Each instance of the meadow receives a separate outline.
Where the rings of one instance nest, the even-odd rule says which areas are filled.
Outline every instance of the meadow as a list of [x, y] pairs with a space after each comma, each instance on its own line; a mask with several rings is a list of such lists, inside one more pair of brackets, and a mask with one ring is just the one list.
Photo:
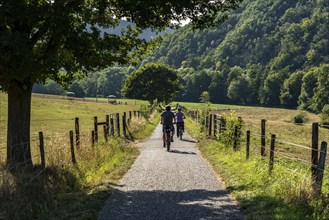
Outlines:
[[[237, 116], [242, 118], [241, 134], [237, 152], [233, 148], [233, 141], [226, 138], [234, 133], [230, 128], [216, 138], [208, 135], [208, 129], [204, 130], [203, 125], [188, 119], [187, 129], [199, 142], [199, 148], [203, 155], [208, 160], [237, 200], [241, 207], [247, 219], [328, 219], [329, 207], [329, 178], [328, 165], [325, 169], [322, 186], [322, 193], [318, 195], [314, 194], [311, 173], [311, 147], [312, 123], [321, 121], [319, 115], [308, 113], [309, 120], [305, 123], [295, 124], [293, 118], [299, 111], [294, 110], [274, 108], [226, 106], [222, 111], [218, 105], [211, 105], [211, 114], [225, 115], [227, 119], [232, 118], [237, 122]], [[260, 140], [261, 132], [261, 119], [266, 119], [266, 136], [265, 157], [261, 157], [261, 144]], [[276, 134], [276, 141], [274, 153], [274, 169], [269, 172], [270, 138], [271, 134]], [[329, 129], [319, 127], [319, 144], [323, 141], [329, 142]], [[251, 131], [250, 148], [250, 154], [248, 160], [246, 156], [246, 130]], [[193, 104], [194, 109], [201, 109], [201, 104], [197, 105]], [[179, 103], [184, 106], [189, 106], [189, 103]], [[326, 165], [329, 160], [327, 156]]]
[[[0, 202], [0, 218], [18, 219], [22, 218], [85, 219], [94, 219], [97, 213], [112, 188], [130, 167], [139, 153], [131, 141], [121, 138], [111, 138], [107, 143], [100, 134], [100, 142], [93, 147], [91, 145], [91, 131], [93, 127], [93, 117], [97, 115], [99, 121], [105, 120], [105, 115], [139, 110], [141, 105], [148, 104], [144, 101], [117, 99], [118, 104], [109, 104], [107, 99], [101, 98], [95, 99], [72, 99], [68, 97], [33, 94], [32, 101], [31, 130], [31, 146], [35, 167], [31, 170], [17, 174], [2, 169], [0, 196], [7, 202]], [[205, 132], [200, 132], [202, 126], [188, 119], [187, 126], [188, 132], [200, 141], [199, 146], [202, 153], [220, 175], [228, 188], [238, 200], [247, 219], [299, 219], [303, 217], [307, 219], [320, 219], [326, 209], [327, 199], [313, 199], [311, 189], [309, 152], [287, 143], [291, 143], [307, 147], [311, 146], [311, 123], [319, 121], [319, 115], [308, 113], [309, 121], [303, 124], [293, 124], [293, 117], [297, 114], [296, 110], [229, 105], [211, 104], [211, 114], [229, 115], [233, 114], [242, 118], [243, 122], [242, 133], [249, 129], [253, 135], [251, 139], [251, 155], [248, 162], [245, 158], [245, 137], [243, 133], [239, 152], [234, 152], [229, 144], [225, 144], [208, 137]], [[261, 160], [259, 152], [260, 148], [260, 119], [266, 119], [267, 137], [275, 133], [278, 139], [285, 143], [277, 143], [278, 151], [288, 153], [289, 159], [275, 158], [274, 175], [268, 175], [268, 159]], [[155, 114], [148, 120], [141, 118], [133, 118], [129, 128], [136, 139], [142, 139], [149, 136], [159, 121], [159, 115]], [[0, 94], [0, 137], [1, 163], [4, 163], [7, 116], [7, 100], [5, 94]], [[80, 118], [81, 148], [76, 151], [77, 164], [72, 164], [69, 149], [69, 130], [74, 130], [74, 117]], [[39, 167], [40, 161], [38, 135], [39, 130], [43, 132], [45, 138], [46, 166], [45, 170]], [[178, 102], [189, 110], [202, 109], [201, 103], [190, 103]], [[320, 128], [319, 141], [328, 141], [329, 134], [328, 129]], [[327, 195], [329, 191], [329, 177], [326, 169], [324, 180], [323, 195]], [[266, 144], [268, 157], [269, 139]], [[174, 107], [178, 104], [174, 102], [170, 104]], [[299, 159], [305, 161], [299, 164]]]
[[[139, 154], [139, 150], [135, 147], [134, 142], [123, 137], [111, 137], [106, 141], [103, 134], [99, 134], [99, 142], [92, 146], [91, 137], [91, 132], [93, 128], [93, 117], [97, 116], [99, 121], [104, 121], [107, 114], [119, 113], [121, 118], [123, 112], [136, 111], [140, 110], [140, 105], [147, 102], [132, 100], [126, 103], [113, 105], [106, 102], [99, 102], [67, 99], [66, 97], [33, 94], [32, 98], [31, 129], [31, 149], [33, 168], [16, 169], [4, 166], [6, 151], [7, 99], [6, 94], [0, 94], [0, 134], [1, 138], [0, 147], [1, 154], [0, 167], [0, 214], [0, 219], [95, 219], [99, 211], [113, 186], [126, 172]], [[149, 136], [159, 121], [159, 116], [155, 113], [147, 120], [142, 117], [132, 117], [128, 127], [130, 135], [135, 139], [142, 139]], [[71, 158], [69, 131], [75, 128], [75, 117], [79, 117], [80, 125], [81, 143], [79, 148], [75, 147], [76, 164]], [[45, 159], [45, 167], [41, 166], [38, 135], [40, 130], [44, 135]]]

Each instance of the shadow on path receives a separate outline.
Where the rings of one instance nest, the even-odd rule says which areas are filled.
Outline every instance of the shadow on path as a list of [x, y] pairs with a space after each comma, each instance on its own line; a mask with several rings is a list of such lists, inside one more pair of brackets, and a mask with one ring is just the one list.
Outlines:
[[185, 154], [196, 155], [196, 153], [194, 152], [181, 151], [177, 150], [171, 150], [168, 152], [172, 153]]
[[198, 142], [194, 140], [186, 139], [183, 138], [181, 141], [193, 143], [198, 143]]
[[120, 219], [130, 220], [129, 219], [139, 220], [158, 219], [156, 220], [167, 219], [228, 219], [232, 220], [243, 219], [237, 206], [233, 204], [227, 195], [227, 191], [221, 190], [216, 191], [200, 190], [192, 190], [179, 192], [171, 191], [163, 191], [159, 190], [151, 191], [134, 191], [126, 192], [118, 190], [115, 190], [111, 201], [107, 205], [109, 208], [103, 211], [99, 217], [100, 220], [107, 219], [115, 220]]

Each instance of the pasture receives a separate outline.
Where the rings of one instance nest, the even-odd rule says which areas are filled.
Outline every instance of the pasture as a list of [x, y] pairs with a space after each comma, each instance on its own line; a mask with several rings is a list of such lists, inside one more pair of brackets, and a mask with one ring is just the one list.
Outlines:
[[[92, 100], [84, 101], [80, 99], [68, 99], [67, 97], [50, 95], [32, 94], [31, 115], [31, 144], [32, 152], [37, 148], [39, 136], [39, 132], [43, 132], [46, 141], [45, 145], [54, 145], [54, 143], [67, 142], [69, 141], [69, 131], [74, 130], [75, 124], [75, 117], [79, 117], [81, 137], [90, 140], [91, 132], [93, 129], [93, 117], [97, 116], [99, 121], [105, 121], [105, 115], [109, 114], [120, 113], [120, 118], [123, 112], [135, 111], [139, 110], [140, 104], [147, 102], [132, 100], [125, 100], [128, 104], [117, 104], [115, 105], [105, 102], [105, 99], [98, 102]], [[0, 95], [0, 149], [4, 150], [6, 146], [7, 110], [7, 95], [2, 93]], [[3, 156], [6, 155], [2, 153], [0, 157], [0, 161], [4, 160]]]
[[[228, 106], [221, 111], [218, 105], [212, 105], [210, 113], [225, 116], [227, 120], [226, 130], [214, 136], [214, 124], [212, 124], [211, 135], [209, 137], [209, 127], [205, 129], [205, 125], [188, 120], [187, 131], [200, 140], [199, 149], [223, 179], [226, 185], [237, 199], [247, 219], [328, 219], [328, 205], [329, 201], [326, 196], [329, 192], [328, 156], [324, 171], [321, 197], [314, 190], [319, 188], [313, 182], [311, 172], [315, 167], [311, 161], [312, 149], [312, 123], [320, 121], [320, 116], [308, 113], [309, 120], [305, 123], [295, 124], [292, 118], [299, 112], [295, 110], [272, 108]], [[242, 118], [242, 126], [239, 130], [238, 149], [234, 149], [234, 126], [238, 124], [237, 116]], [[266, 129], [265, 139], [264, 156], [261, 156], [261, 119], [266, 119], [265, 125]], [[319, 149], [322, 141], [329, 142], [329, 130], [319, 126]], [[275, 149], [270, 149], [272, 133], [276, 135], [275, 144]], [[250, 141], [247, 151], [246, 132], [250, 130]], [[274, 160], [271, 167], [270, 156], [273, 152]], [[197, 105], [193, 104], [194, 109], [201, 109], [201, 104]], [[189, 106], [191, 103], [179, 103], [184, 106]], [[320, 155], [321, 151], [317, 149], [316, 154]], [[322, 172], [321, 168], [317, 172]]]
[[[92, 147], [91, 132], [94, 127], [93, 117], [97, 116], [99, 122], [105, 122], [105, 115], [119, 113], [121, 118], [124, 112], [139, 111], [141, 101], [131, 101], [127, 104], [113, 105], [106, 102], [97, 102], [77, 100], [69, 100], [60, 96], [37, 95], [33, 93], [31, 111], [31, 147], [32, 161], [35, 166], [30, 169], [13, 172], [15, 167], [4, 167], [6, 151], [7, 103], [7, 95], [0, 93], [0, 99], [0, 169], [0, 195], [4, 202], [0, 203], [0, 218], [9, 219], [58, 219], [58, 215], [63, 219], [69, 219], [79, 217], [79, 219], [95, 219], [112, 185], [119, 180], [131, 166], [139, 152], [132, 142], [123, 137], [110, 137], [106, 140], [101, 126], [99, 126], [99, 141]], [[149, 136], [159, 119], [156, 115], [152, 115], [148, 121], [141, 117], [132, 117], [128, 126], [129, 132], [133, 137], [141, 139]], [[75, 147], [75, 155], [76, 163], [74, 163], [71, 156], [69, 131], [75, 129], [75, 117], [79, 117], [80, 127], [80, 148]], [[45, 161], [45, 167], [40, 166], [41, 162], [39, 146], [39, 134], [42, 130], [44, 137]], [[122, 133], [122, 121], [120, 120], [121, 131]]]

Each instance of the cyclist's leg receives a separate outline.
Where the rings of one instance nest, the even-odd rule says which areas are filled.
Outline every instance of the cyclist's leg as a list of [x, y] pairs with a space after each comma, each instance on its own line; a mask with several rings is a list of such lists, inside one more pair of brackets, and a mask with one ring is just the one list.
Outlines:
[[173, 137], [175, 132], [174, 125], [171, 125], [171, 142], [173, 142]]
[[163, 141], [165, 141], [165, 133], [166, 135], [165, 128], [165, 127], [164, 124], [162, 128], [163, 132], [162, 130], [163, 134]]

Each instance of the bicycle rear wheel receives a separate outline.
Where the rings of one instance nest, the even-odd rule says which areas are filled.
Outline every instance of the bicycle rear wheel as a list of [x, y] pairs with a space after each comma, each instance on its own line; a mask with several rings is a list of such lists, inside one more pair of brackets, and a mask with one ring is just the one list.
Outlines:
[[170, 133], [166, 135], [166, 139], [167, 151], [170, 151], [170, 147], [171, 141]]

